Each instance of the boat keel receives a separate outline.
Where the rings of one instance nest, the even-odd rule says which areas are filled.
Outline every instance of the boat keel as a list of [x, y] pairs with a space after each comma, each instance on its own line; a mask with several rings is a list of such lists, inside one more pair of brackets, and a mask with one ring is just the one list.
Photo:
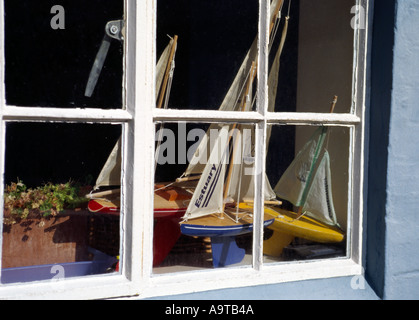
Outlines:
[[235, 236], [221, 236], [219, 237], [211, 237], [211, 244], [213, 260], [213, 266], [216, 268], [238, 263], [242, 261], [245, 255], [245, 249], [239, 248], [236, 243]]
[[153, 244], [153, 266], [155, 267], [162, 263], [173, 247], [179, 238], [181, 234], [179, 226], [179, 223], [177, 219], [164, 218], [155, 219], [154, 231]]
[[294, 236], [293, 235], [277, 231], [273, 231], [273, 233], [271, 237], [263, 242], [263, 253], [270, 256], [275, 257], [279, 257], [282, 253], [283, 249], [291, 243], [294, 238]]

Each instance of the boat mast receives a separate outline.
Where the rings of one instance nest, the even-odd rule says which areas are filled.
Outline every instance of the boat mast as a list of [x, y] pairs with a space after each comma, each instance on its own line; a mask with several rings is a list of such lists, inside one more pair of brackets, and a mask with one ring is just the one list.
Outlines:
[[[329, 113], [333, 113], [337, 102], [338, 97], [339, 96], [335, 95], [331, 103], [330, 109]], [[304, 213], [303, 212], [303, 208], [304, 204], [298, 207], [297, 214], [297, 219], [301, 217]], [[310, 180], [307, 184], [307, 186], [308, 188], [311, 182]], [[316, 164], [317, 163], [313, 163], [312, 166], [314, 167]], [[317, 161], [317, 160], [318, 159], [314, 160]]]
[[[165, 104], [165, 108], [167, 108], [168, 99], [167, 94], [170, 94], [170, 87], [168, 90], [168, 86], [169, 78], [173, 78], [174, 56], [177, 48], [177, 44], [178, 36], [175, 34], [173, 39], [170, 37], [173, 41], [168, 58], [164, 77], [162, 85], [160, 89], [158, 101], [156, 107], [161, 110], [163, 103], [165, 95], [166, 97]], [[162, 131], [164, 125], [163, 122], [160, 126], [158, 142], [156, 148], [156, 153], [154, 167], [154, 171], [156, 171], [159, 153], [162, 137], [163, 132]]]
[[[229, 188], [230, 186], [234, 159], [236, 155], [236, 150], [238, 146], [238, 138], [237, 136], [233, 147], [231, 161], [228, 172], [224, 187], [223, 205], [223, 209], [221, 215], [221, 217], [224, 213], [226, 204], [225, 201], [228, 195]], [[240, 111], [245, 111], [245, 109], [248, 99], [249, 92], [255, 78], [257, 74], [257, 61], [252, 61], [252, 65], [250, 71], [244, 95], [243, 94], [242, 105]], [[274, 13], [270, 22], [269, 31], [269, 38], [271, 35], [273, 30], [278, 18], [279, 18], [280, 12], [284, 2], [284, 0], [279, 0], [275, 9]], [[237, 122], [233, 126], [232, 131], [238, 127]], [[283, 41], [281, 38], [281, 46], [283, 46]], [[229, 141], [232, 139], [230, 134]], [[241, 125], [238, 129], [240, 130]]]
[[[224, 191], [223, 202], [223, 209], [221, 215], [224, 213], [225, 207], [225, 201], [228, 195], [229, 188], [230, 186], [234, 159], [236, 155], [236, 151], [238, 147], [239, 137], [236, 137], [232, 151], [232, 155], [228, 172], [224, 187], [225, 187]], [[242, 101], [242, 105], [240, 111], [244, 111], [247, 103], [249, 99], [248, 97], [250, 89], [252, 85], [257, 72], [256, 67], [256, 63], [257, 62], [253, 61], [250, 71], [250, 75], [247, 82], [246, 89]], [[231, 131], [234, 132], [234, 131], [238, 125], [234, 123]], [[229, 143], [232, 137], [231, 134], [229, 137]], [[238, 129], [240, 130], [241, 125]]]

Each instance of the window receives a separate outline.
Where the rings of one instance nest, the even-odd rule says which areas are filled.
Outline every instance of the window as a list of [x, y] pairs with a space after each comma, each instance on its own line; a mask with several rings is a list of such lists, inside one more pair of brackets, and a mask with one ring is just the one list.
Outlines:
[[[67, 268], [63, 282], [55, 283], [63, 262], [32, 261], [35, 267], [48, 266], [46, 278], [25, 280], [21, 274], [9, 282], [6, 269], [27, 266], [22, 263], [12, 266], [6, 264], [7, 233], [14, 225], [4, 200], [3, 222], [1, 296], [39, 292], [47, 297], [53, 289], [66, 297], [76, 294], [78, 288], [85, 287], [86, 296], [95, 298], [133, 295], [152, 296], [218, 288], [357, 274], [361, 272], [362, 177], [365, 83], [366, 25], [357, 26], [368, 11], [368, 1], [299, 0], [190, 2], [186, 1], [94, 1], [87, 4], [78, 0], [58, 7], [52, 2], [41, 6], [4, 0], [0, 9], [1, 75], [4, 86], [1, 97], [3, 194], [26, 183], [29, 190], [44, 182], [83, 181], [90, 180], [95, 187], [88, 204], [108, 201], [103, 214], [86, 210], [69, 215], [87, 219], [83, 226], [87, 232], [75, 241], [79, 254], [75, 266], [106, 260], [107, 268], [72, 276]], [[10, 27], [23, 11], [26, 16], [23, 24], [17, 28]], [[107, 192], [120, 197], [119, 203], [111, 202]], [[307, 224], [313, 229], [310, 236], [301, 231]], [[107, 236], [98, 234], [104, 229]]]
[[[52, 1], [41, 4], [24, 1], [1, 1], [1, 77], [3, 82], [1, 97], [2, 163], [1, 168], [4, 178], [2, 185], [1, 287], [2, 295], [10, 297], [21, 291], [24, 296], [34, 290], [45, 296], [50, 290], [37, 291], [43, 284], [64, 281], [69, 290], [66, 294], [71, 295], [73, 283], [87, 282], [92, 287], [108, 288], [108, 293], [94, 293], [92, 297], [112, 296], [112, 287], [124, 294], [132, 294], [123, 261], [127, 256], [124, 251], [131, 243], [121, 231], [128, 222], [123, 211], [99, 215], [86, 198], [98, 184], [102, 169], [115, 145], [120, 146], [116, 152], [121, 159], [133, 117], [126, 102], [126, 94], [131, 86], [123, 84], [130, 73], [123, 70], [128, 63], [124, 28], [129, 22], [125, 13], [129, 5], [123, 1], [91, 2], [75, 1], [58, 6]], [[126, 193], [117, 190], [115, 200], [125, 204]], [[119, 170], [119, 190], [124, 190], [125, 180]], [[97, 10], [103, 6], [106, 10]]]
[[[181, 232], [166, 258], [154, 264], [152, 280], [159, 284], [168, 278], [196, 281], [206, 271], [225, 279], [222, 275], [228, 274], [235, 286], [243, 275], [258, 270], [261, 274], [286, 270], [290, 262], [306, 262], [292, 267], [302, 266], [307, 275], [311, 267], [340, 265], [356, 271], [360, 249], [358, 245], [360, 211], [361, 182], [359, 173], [362, 153], [364, 61], [361, 54], [365, 49], [365, 30], [353, 26], [364, 18], [366, 4], [353, 1], [272, 1], [268, 12], [260, 8], [260, 21], [254, 14], [258, 1], [241, 2], [237, 1], [200, 3], [157, 1], [157, 59], [161, 54], [170, 34], [178, 36], [172, 85], [167, 106], [154, 110], [154, 122], [156, 127], [155, 212], [155, 231], [162, 222], [157, 212], [171, 205], [165, 201], [171, 199], [177, 220], [181, 219]], [[216, 230], [222, 224], [231, 229], [241, 224], [254, 226], [231, 237], [222, 237]], [[288, 281], [295, 279], [293, 274], [273, 276]], [[275, 17], [275, 5], [281, 7], [281, 17]], [[154, 233], [154, 240], [158, 241], [159, 233]], [[353, 74], [360, 68], [362, 74]], [[273, 223], [268, 220], [276, 216]]]

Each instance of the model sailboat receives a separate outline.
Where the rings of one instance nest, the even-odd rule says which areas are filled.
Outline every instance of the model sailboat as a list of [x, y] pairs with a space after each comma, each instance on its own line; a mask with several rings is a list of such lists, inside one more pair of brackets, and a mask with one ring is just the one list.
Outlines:
[[[173, 247], [180, 235], [179, 222], [186, 210], [184, 199], [190, 199], [191, 195], [183, 189], [178, 187], [163, 187], [157, 184], [155, 194], [154, 217], [154, 237], [153, 264], [158, 265], [161, 263]], [[120, 211], [121, 158], [121, 139], [119, 139], [108, 158], [98, 177], [94, 189], [96, 191], [86, 196], [90, 198], [88, 205], [88, 209], [92, 212], [96, 212], [119, 215]], [[173, 76], [175, 55], [177, 47], [177, 36], [174, 36], [169, 42], [160, 57], [156, 66], [156, 107], [166, 109], [170, 93], [171, 83]], [[102, 188], [109, 189], [104, 191], [97, 191]]]
[[[326, 243], [341, 242], [344, 236], [337, 221], [333, 200], [331, 181], [330, 158], [327, 149], [328, 127], [323, 126], [318, 128], [309, 140], [300, 151], [280, 179], [274, 189], [279, 198], [288, 201], [298, 208], [296, 212], [275, 208], [276, 214], [275, 221], [270, 227], [274, 232], [272, 237], [264, 242], [264, 253], [275, 256], [281, 255], [283, 248], [291, 242], [294, 237], [298, 237], [317, 242]], [[331, 108], [332, 113], [337, 101], [337, 98], [335, 95]]]
[[[253, 209], [251, 204], [254, 197], [254, 158], [252, 154], [253, 146], [251, 126], [242, 124], [212, 124], [203, 139], [186, 171], [180, 179], [199, 177], [197, 186], [181, 223], [181, 232], [186, 235], [193, 236], [205, 236], [211, 238], [211, 242], [214, 267], [224, 266], [240, 262], [244, 257], [246, 251], [236, 245], [236, 236], [251, 232], [253, 228]], [[219, 109], [229, 111], [249, 111], [252, 107], [253, 97], [252, 86], [256, 75], [257, 47], [257, 39], [255, 39]], [[270, 43], [272, 44], [276, 28], [279, 23], [283, 0], [273, 0], [271, 4], [271, 12]], [[279, 204], [266, 175], [264, 177], [265, 191], [264, 198], [265, 204]], [[265, 206], [264, 221], [264, 228], [273, 223], [273, 216], [266, 214], [272, 210]], [[281, 44], [278, 50], [275, 60], [279, 60], [286, 34], [288, 18], [285, 23]], [[277, 81], [274, 77], [270, 77], [272, 81], [269, 85], [270, 95], [275, 99]], [[271, 73], [278, 76], [279, 61], [273, 64]]]

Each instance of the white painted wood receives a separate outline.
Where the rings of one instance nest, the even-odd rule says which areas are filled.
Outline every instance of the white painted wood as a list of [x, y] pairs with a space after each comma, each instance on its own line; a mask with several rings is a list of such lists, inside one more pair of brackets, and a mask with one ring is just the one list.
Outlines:
[[136, 69], [134, 125], [130, 133], [132, 141], [129, 145], [132, 149], [132, 162], [130, 162], [132, 175], [132, 225], [127, 225], [126, 232], [130, 232], [133, 240], [133, 246], [131, 254], [132, 260], [132, 271], [131, 276], [138, 286], [142, 286], [147, 280], [151, 273], [152, 261], [153, 217], [154, 169], [154, 128], [152, 111], [155, 106], [155, 66], [156, 62], [155, 39], [155, 23], [156, 1], [136, 1], [137, 23], [136, 28], [137, 36], [135, 40], [136, 47]]
[[263, 116], [256, 112], [223, 111], [213, 110], [193, 110], [171, 109], [153, 109], [153, 116], [155, 121], [183, 121], [206, 122], [233, 121], [248, 122], [260, 121], [263, 120]]
[[120, 109], [105, 109], [85, 108], [87, 109], [75, 108], [74, 109], [66, 108], [30, 107], [6, 106], [3, 109], [3, 120], [9, 120], [24, 121], [28, 120], [39, 121], [67, 121], [99, 122], [103, 121], [110, 122], [125, 122], [131, 120], [132, 116], [128, 111]]
[[[123, 224], [121, 230], [121, 237], [125, 239], [121, 254], [123, 261], [121, 274], [116, 273], [110, 274], [65, 279], [61, 281], [46, 281], [0, 285], [0, 299], [91, 299], [116, 297], [139, 294], [139, 278], [141, 266], [140, 259], [142, 250], [141, 245], [141, 229], [138, 222], [143, 214], [139, 213], [132, 213], [135, 203], [127, 201], [122, 210]], [[136, 95], [137, 87], [143, 92], [150, 91], [149, 95], [153, 96], [151, 87], [135, 86], [138, 82], [132, 76], [143, 74], [144, 65], [136, 65], [137, 58], [136, 51], [131, 49], [137, 45], [136, 30], [146, 30], [141, 26], [137, 26], [136, 0], [126, 0], [126, 5], [132, 14], [127, 18], [128, 36], [132, 45], [127, 54], [128, 66], [137, 66], [135, 71], [126, 75], [131, 77], [129, 83], [126, 87], [127, 91], [124, 97], [129, 105], [128, 110], [79, 109], [41, 108], [33, 106], [23, 107], [5, 106], [4, 85], [1, 86], [0, 109], [1, 120], [0, 133], [1, 138], [0, 151], [0, 161], [2, 177], [4, 172], [5, 136], [5, 121], [35, 121], [116, 123], [123, 124], [123, 133], [125, 142], [123, 146], [124, 151], [133, 150], [133, 147], [127, 148], [127, 143], [135, 136], [133, 111], [135, 111], [139, 99]], [[4, 84], [4, 20], [3, 1], [0, 1], [0, 80]], [[127, 159], [142, 163], [140, 151], [136, 157], [127, 151], [128, 155], [123, 155], [124, 165], [123, 176], [134, 175], [133, 166], [127, 166]], [[137, 9], [142, 16], [140, 20], [148, 23], [148, 30], [152, 30], [154, 25], [153, 19], [145, 18], [154, 14], [155, 8], [148, 4], [149, 10], [145, 11], [142, 7]], [[123, 192], [123, 198], [133, 199], [132, 194], [135, 190], [134, 185], [132, 189], [124, 185]], [[148, 39], [148, 43], [154, 44], [154, 38], [144, 32], [143, 36]], [[0, 191], [2, 195], [5, 182], [1, 181]], [[148, 46], [145, 50], [149, 56], [153, 55]], [[153, 65], [153, 61], [148, 60], [143, 63]], [[149, 80], [154, 75], [148, 74]], [[126, 229], [128, 236], [123, 236]], [[133, 216], [137, 219], [126, 219]], [[142, 150], [140, 145], [137, 150]], [[151, 123], [151, 116], [148, 122]]]
[[339, 125], [347, 125], [360, 123], [361, 119], [357, 116], [352, 114], [334, 113], [309, 113], [287, 112], [266, 112], [265, 116], [258, 112], [244, 112], [205, 110], [193, 110], [171, 109], [155, 109], [153, 112], [154, 121], [183, 121], [206, 122], [234, 121], [239, 122], [254, 122], [266, 120], [270, 123], [299, 124], [307, 124], [312, 123], [316, 124]]
[[93, 276], [68, 279], [57, 281], [48, 281], [27, 283], [23, 284], [3, 285], [0, 288], [0, 299], [13, 299], [38, 300], [42, 299], [63, 300], [61, 299], [69, 300], [74, 299], [78, 300], [110, 298], [128, 295], [138, 295], [139, 293], [131, 281], [120, 275], [105, 275], [101, 276]]
[[0, 110], [5, 104], [5, 71], [4, 73], [5, 67], [5, 61], [4, 54], [5, 50], [4, 46], [5, 42], [4, 37], [4, 1], [0, 1]]
[[[303, 261], [263, 265], [260, 271], [250, 267], [234, 268], [225, 268], [206, 271], [186, 272], [177, 274], [173, 274], [154, 276], [150, 281], [149, 285], [142, 290], [141, 297], [149, 297], [168, 296], [172, 295], [211, 290], [270, 284], [316, 279], [362, 275], [362, 267], [350, 259], [327, 259], [329, 260], [307, 261]], [[348, 287], [351, 283], [348, 279]]]
[[263, 231], [264, 213], [265, 175], [264, 175], [266, 164], [266, 147], [267, 125], [265, 116], [268, 108], [268, 87], [267, 87], [269, 67], [268, 61], [269, 43], [270, 7], [270, 0], [261, 0], [259, 6], [259, 21], [258, 52], [257, 79], [257, 87], [256, 108], [264, 119], [257, 123], [255, 130], [255, 153], [256, 157], [255, 162], [255, 172], [260, 173], [256, 175], [253, 183], [255, 184], [254, 214], [253, 244], [252, 248], [253, 256], [253, 269], [260, 270], [263, 264]]
[[[4, 72], [5, 68], [4, 49], [4, 9], [4, 2], [0, 0], [0, 140], [0, 177], [3, 177], [0, 180], [0, 230], [0, 235], [2, 235], [3, 231], [3, 225], [2, 221], [3, 217], [4, 197], [3, 198], [4, 190], [4, 175], [5, 143], [5, 133], [3, 120], [3, 110], [5, 103], [5, 76]], [[0, 236], [0, 271], [2, 266], [1, 262], [3, 243], [2, 237]], [[0, 275], [0, 282], [1, 280], [1, 273]]]
[[345, 125], [356, 124], [360, 122], [360, 118], [352, 114], [330, 113], [276, 113], [268, 112], [267, 118], [270, 123], [300, 124], [314, 124], [337, 125]]

